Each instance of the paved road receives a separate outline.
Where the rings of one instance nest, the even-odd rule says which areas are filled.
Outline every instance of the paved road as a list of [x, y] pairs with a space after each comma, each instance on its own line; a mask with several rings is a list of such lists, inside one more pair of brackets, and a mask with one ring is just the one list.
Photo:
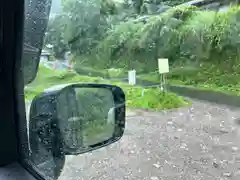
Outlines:
[[105, 148], [100, 149], [91, 153], [75, 156], [67, 156], [64, 168], [59, 180], [85, 180], [89, 179], [94, 180], [187, 180], [221, 180], [227, 179], [236, 180], [240, 179], [240, 126], [236, 123], [238, 118], [240, 118], [240, 109], [212, 104], [198, 101], [193, 101], [192, 107], [158, 112], [148, 112], [140, 110], [134, 110], [130, 113], [128, 113], [126, 130], [123, 138], [117, 143]]

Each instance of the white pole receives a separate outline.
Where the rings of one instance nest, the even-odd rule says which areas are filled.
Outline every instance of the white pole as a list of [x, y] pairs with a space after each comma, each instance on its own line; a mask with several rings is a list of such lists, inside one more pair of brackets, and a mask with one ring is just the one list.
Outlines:
[[160, 82], [161, 80], [160, 84], [161, 82], [161, 87], [160, 88], [162, 92], [164, 90], [163, 83], [163, 74], [160, 74]]
[[166, 74], [163, 74], [163, 78], [164, 82], [163, 80], [164, 86], [164, 91], [166, 91]]
[[130, 70], [132, 71], [128, 71], [128, 83], [131, 85], [135, 85], [136, 83], [136, 70]]
[[132, 70], [132, 79], [133, 77], [132, 82], [133, 84], [131, 85], [135, 85], [136, 83], [136, 70], [134, 70], [136, 69]]

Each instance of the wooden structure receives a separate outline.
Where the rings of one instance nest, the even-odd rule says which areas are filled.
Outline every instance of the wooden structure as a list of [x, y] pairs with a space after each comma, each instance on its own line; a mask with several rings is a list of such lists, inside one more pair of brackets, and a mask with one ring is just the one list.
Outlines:
[[[228, 10], [228, 9], [231, 5], [235, 5], [240, 4], [240, 0], [193, 0], [179, 5], [175, 7], [178, 7], [186, 5], [190, 5], [198, 7], [201, 9], [206, 9], [216, 11], [224, 11]], [[138, 18], [133, 20], [133, 22], [141, 22], [146, 23], [150, 16], [153, 16], [151, 15], [143, 15]], [[171, 8], [170, 6], [166, 7], [165, 5], [164, 8], [165, 6], [164, 10], [158, 11], [157, 15], [165, 12]], [[155, 13], [154, 15], [156, 15]]]
[[240, 0], [194, 0], [187, 2], [180, 5], [180, 6], [185, 5], [191, 5], [196, 6], [202, 9], [205, 9], [217, 11], [226, 11], [230, 6], [231, 5], [239, 4], [240, 2]]

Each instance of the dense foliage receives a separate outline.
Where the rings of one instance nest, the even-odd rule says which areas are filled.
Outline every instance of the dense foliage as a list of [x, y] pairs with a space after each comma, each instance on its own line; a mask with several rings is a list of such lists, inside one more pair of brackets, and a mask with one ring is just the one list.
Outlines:
[[[169, 58], [171, 64], [199, 63], [203, 62], [222, 63], [227, 64], [230, 70], [239, 58], [239, 45], [240, 41], [239, 36], [240, 30], [239, 26], [240, 10], [238, 6], [231, 7], [227, 12], [222, 12], [204, 11], [192, 6], [179, 6], [170, 8], [170, 6], [174, 6], [183, 2], [179, 0], [174, 1], [154, 0], [156, 1], [137, 0], [127, 1], [101, 0], [103, 1], [92, 0], [88, 1], [84, 0], [65, 0], [62, 2], [63, 8], [63, 13], [50, 21], [46, 42], [53, 44], [55, 48], [55, 54], [60, 54], [64, 52], [69, 48], [75, 56], [76, 67], [85, 64], [103, 69], [112, 67], [129, 69], [136, 68], [140, 71], [152, 71], [156, 70], [157, 64], [157, 58], [162, 57]], [[150, 7], [143, 11], [146, 4], [151, 4], [158, 8], [152, 11]]]
[[45, 40], [45, 45], [52, 44], [54, 47], [55, 56], [59, 58], [63, 56], [64, 52], [71, 50], [74, 54], [79, 55], [88, 55], [93, 53], [95, 48], [110, 32], [113, 27], [121, 22], [132, 21], [132, 20], [141, 17], [138, 15], [154, 14], [158, 14], [164, 11], [172, 6], [183, 2], [183, 0], [168, 1], [160, 0], [151, 1], [147, 0], [125, 0], [121, 1], [111, 0], [100, 0], [102, 1], [94, 0], [62, 0], [62, 7], [63, 11], [55, 16], [50, 20]]

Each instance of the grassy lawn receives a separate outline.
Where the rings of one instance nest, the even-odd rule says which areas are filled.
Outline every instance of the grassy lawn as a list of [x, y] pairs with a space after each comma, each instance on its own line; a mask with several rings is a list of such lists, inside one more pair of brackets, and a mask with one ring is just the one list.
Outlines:
[[112, 78], [123, 78], [127, 77], [128, 73], [127, 70], [123, 69], [99, 69], [85, 66], [76, 64], [75, 66], [74, 64], [74, 70], [79, 74], [94, 77]]
[[[172, 71], [170, 69], [170, 73], [167, 74], [167, 78], [168, 84], [185, 86], [191, 88], [196, 88], [204, 90], [210, 90], [239, 96], [240, 94], [240, 81], [239, 83], [240, 75], [240, 67], [236, 66], [230, 68], [232, 69], [226, 69], [226, 66], [222, 65], [223, 66], [217, 66], [213, 64], [208, 64], [206, 63], [201, 65], [201, 67], [195, 68], [180, 68], [176, 70]], [[153, 82], [160, 82], [158, 73], [151, 73], [153, 74], [139, 76], [139, 79], [152, 81]]]
[[25, 87], [25, 99], [30, 100], [35, 96], [40, 93], [44, 91], [44, 89], [48, 88], [55, 85], [68, 83], [72, 83], [91, 82], [98, 82], [102, 80], [102, 79], [98, 77], [78, 76], [75, 72], [61, 71], [63, 70], [54, 71], [49, 69], [42, 66], [40, 66], [38, 71], [37, 76], [33, 82], [29, 84]]
[[189, 105], [191, 103], [184, 99], [172, 93], [163, 93], [157, 88], [146, 89], [143, 98], [142, 95], [142, 88], [138, 87], [133, 87], [127, 84], [115, 81], [107, 81], [102, 78], [98, 77], [94, 77], [79, 75], [73, 72], [63, 71], [53, 71], [42, 66], [40, 66], [36, 79], [30, 84], [25, 87], [25, 100], [31, 100], [35, 96], [40, 93], [44, 91], [44, 89], [48, 88], [54, 85], [60, 84], [71, 83], [102, 83], [112, 84], [120, 86], [124, 91], [126, 95], [127, 105], [129, 107], [149, 109], [159, 110], [166, 109], [176, 108]]

